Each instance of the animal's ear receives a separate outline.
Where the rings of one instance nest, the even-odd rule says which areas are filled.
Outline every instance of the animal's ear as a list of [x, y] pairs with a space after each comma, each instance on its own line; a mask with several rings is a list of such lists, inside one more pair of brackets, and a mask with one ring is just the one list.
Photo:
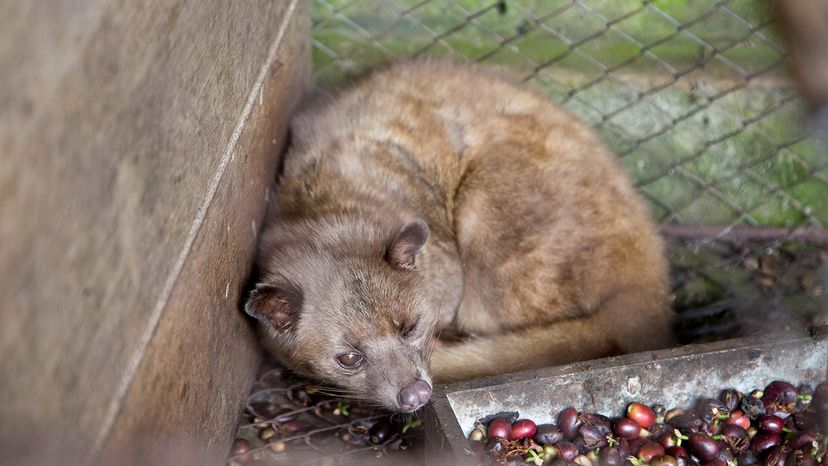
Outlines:
[[417, 254], [427, 242], [429, 235], [429, 228], [425, 222], [419, 219], [417, 219], [405, 225], [401, 230], [400, 230], [388, 249], [386, 259], [390, 264], [400, 268], [411, 269], [415, 268], [415, 259]]
[[248, 314], [265, 323], [269, 324], [276, 330], [286, 329], [295, 321], [301, 309], [303, 302], [303, 293], [300, 289], [291, 285], [283, 284], [276, 285], [261, 283], [251, 292], [244, 309]]

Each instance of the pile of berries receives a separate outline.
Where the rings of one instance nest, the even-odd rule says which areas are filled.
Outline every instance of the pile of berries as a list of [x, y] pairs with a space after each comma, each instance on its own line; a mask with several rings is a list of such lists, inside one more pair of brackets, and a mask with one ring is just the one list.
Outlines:
[[526, 464], [564, 466], [811, 466], [823, 463], [826, 457], [826, 439], [824, 434], [828, 420], [828, 383], [822, 383], [814, 390], [807, 386], [796, 387], [784, 381], [774, 381], [764, 389], [745, 394], [733, 389], [723, 390], [718, 399], [706, 398], [699, 400], [693, 409], [672, 408], [668, 410], [661, 406], [650, 406], [637, 402], [628, 404], [624, 417], [612, 419], [599, 414], [578, 412], [573, 406], [558, 413], [557, 424], [537, 425], [530, 419], [517, 419], [516, 413], [492, 416], [479, 420], [469, 439], [473, 451], [498, 464]]
[[226, 466], [263, 466], [275, 464], [313, 464], [319, 466], [385, 464], [388, 456], [413, 447], [424, 436], [421, 417], [410, 415], [393, 415], [366, 404], [340, 397], [329, 389], [274, 368], [266, 371], [255, 384], [248, 400], [244, 417], [233, 442], [226, 462]]

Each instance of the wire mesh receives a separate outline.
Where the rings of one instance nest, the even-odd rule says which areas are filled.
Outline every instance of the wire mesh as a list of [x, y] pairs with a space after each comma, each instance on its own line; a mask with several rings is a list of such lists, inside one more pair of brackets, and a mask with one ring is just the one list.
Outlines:
[[[520, 73], [527, 84], [543, 91], [593, 126], [630, 172], [670, 241], [677, 309], [684, 312], [678, 325], [686, 331], [681, 341], [730, 336], [756, 328], [741, 317], [727, 326], [701, 326], [698, 317], [718, 306], [731, 318], [738, 309], [752, 309], [760, 296], [765, 303], [798, 303], [789, 323], [816, 316], [826, 281], [824, 251], [828, 238], [828, 150], [811, 134], [806, 111], [786, 72], [787, 53], [776, 35], [767, 3], [752, 0], [315, 0], [313, 12], [314, 64], [319, 85], [333, 86], [380, 64], [406, 57], [430, 55], [507, 67]], [[764, 257], [765, 265], [784, 255], [784, 260], [812, 264], [813, 287], [780, 287], [778, 277], [748, 266]], [[810, 252], [785, 253], [796, 247]], [[705, 289], [686, 292], [702, 283]]]
[[334, 387], [323, 387], [284, 371], [268, 360], [264, 365], [247, 401], [243, 417], [227, 460], [228, 466], [281, 464], [325, 466], [344, 465], [389, 465], [404, 466], [421, 464], [423, 443], [422, 414], [391, 414], [371, 404], [346, 398]]
[[769, 13], [761, 1], [534, 0], [467, 1], [459, 0], [406, 1], [400, 0], [316, 0], [314, 9], [313, 42], [317, 80], [323, 85], [332, 85], [384, 62], [410, 56], [435, 55], [505, 66], [521, 71], [526, 82], [543, 90], [598, 130], [608, 145], [621, 157], [662, 223], [805, 227], [822, 228], [828, 220], [828, 158], [815, 139], [809, 137], [808, 121], [794, 89], [785, 76], [785, 52], [774, 34]]

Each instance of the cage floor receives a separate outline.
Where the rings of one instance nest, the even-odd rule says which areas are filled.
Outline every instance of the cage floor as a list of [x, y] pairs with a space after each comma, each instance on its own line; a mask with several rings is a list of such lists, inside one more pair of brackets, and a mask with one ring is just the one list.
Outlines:
[[[807, 326], [825, 311], [824, 291], [828, 283], [828, 252], [821, 236], [804, 241], [797, 241], [758, 229], [732, 230], [713, 239], [703, 230], [667, 231], [669, 253], [672, 264], [676, 337], [680, 344], [703, 342], [748, 335], [769, 334], [785, 329]], [[243, 455], [229, 455], [228, 464], [263, 465], [291, 464], [338, 465], [376, 464], [414, 465], [423, 463], [424, 433], [418, 416], [390, 415], [384, 411], [336, 396], [336, 392], [293, 377], [268, 361], [263, 365], [259, 379], [253, 388], [236, 437], [247, 441], [249, 450]]]

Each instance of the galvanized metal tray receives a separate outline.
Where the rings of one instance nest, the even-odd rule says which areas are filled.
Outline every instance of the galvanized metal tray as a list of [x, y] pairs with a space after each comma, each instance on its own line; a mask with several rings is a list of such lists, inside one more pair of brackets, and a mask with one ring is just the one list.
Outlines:
[[800, 383], [815, 384], [826, 379], [828, 372], [828, 326], [806, 331], [790, 331], [778, 334], [685, 346], [667, 350], [633, 354], [481, 379], [435, 387], [435, 394], [427, 418], [427, 464], [437, 464], [474, 462], [469, 452], [467, 438], [476, 420], [498, 412], [517, 411], [521, 417], [530, 418], [539, 423], [555, 422], [554, 416], [564, 408], [574, 405], [578, 410], [618, 416], [629, 402], [638, 401], [670, 407], [692, 405], [698, 397], [716, 397], [722, 388], [734, 388], [744, 391], [762, 387], [777, 379]]

